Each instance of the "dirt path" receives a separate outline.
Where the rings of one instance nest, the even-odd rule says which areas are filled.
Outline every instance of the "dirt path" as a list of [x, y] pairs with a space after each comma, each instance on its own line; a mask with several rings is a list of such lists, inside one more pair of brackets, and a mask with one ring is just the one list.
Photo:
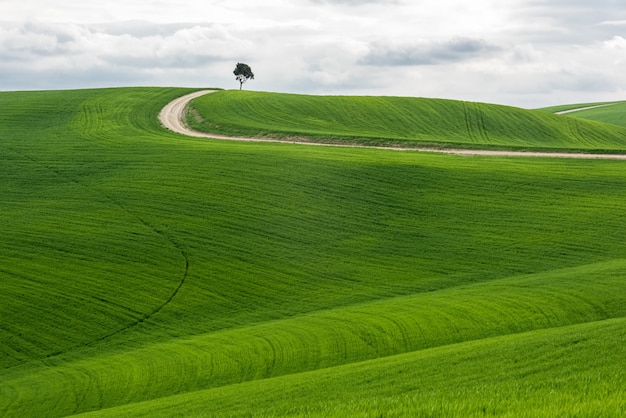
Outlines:
[[[185, 109], [190, 101], [203, 95], [215, 92], [215, 90], [202, 90], [177, 98], [165, 106], [159, 114], [159, 119], [163, 126], [172, 131], [185, 135], [195, 137], [248, 142], [278, 142], [322, 146], [349, 147], [369, 148], [402, 151], [412, 151], [429, 152], [469, 156], [519, 157], [565, 158], [582, 159], [601, 159], [626, 160], [626, 155], [620, 154], [603, 154], [581, 153], [551, 152], [517, 151], [477, 150], [451, 149], [441, 149], [417, 147], [389, 147], [357, 145], [330, 144], [310, 142], [303, 140], [287, 140], [231, 136], [206, 133], [192, 130], [185, 125], [184, 121]], [[583, 109], [573, 109], [572, 111]]]
[[560, 115], [581, 111], [604, 107], [615, 105], [617, 103], [608, 103], [610, 104], [605, 104], [590, 106], [579, 108], [572, 109], [556, 112], [554, 114]]

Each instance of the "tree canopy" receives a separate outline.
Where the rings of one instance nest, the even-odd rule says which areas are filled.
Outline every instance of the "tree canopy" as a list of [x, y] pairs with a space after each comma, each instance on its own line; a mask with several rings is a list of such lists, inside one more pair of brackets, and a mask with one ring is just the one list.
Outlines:
[[236, 67], [234, 71], [236, 78], [240, 83], [240, 91], [242, 88], [243, 83], [250, 79], [254, 79], [254, 75], [249, 65], [242, 63], [237, 63]]

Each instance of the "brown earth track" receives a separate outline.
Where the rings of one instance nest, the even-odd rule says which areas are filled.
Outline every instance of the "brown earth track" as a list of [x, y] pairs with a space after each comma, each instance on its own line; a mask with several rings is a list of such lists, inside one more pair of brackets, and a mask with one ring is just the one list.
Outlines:
[[159, 114], [159, 120], [164, 127], [172, 131], [183, 135], [195, 137], [236, 141], [259, 142], [279, 142], [296, 144], [324, 146], [370, 148], [376, 149], [404, 151], [431, 152], [467, 156], [515, 157], [567, 158], [574, 159], [599, 159], [626, 160], [626, 154], [610, 154], [555, 152], [527, 151], [485, 150], [463, 149], [442, 149], [419, 147], [392, 147], [346, 144], [333, 144], [312, 142], [304, 139], [292, 139], [288, 140], [265, 138], [230, 136], [196, 131], [188, 128], [184, 122], [185, 116], [185, 110], [190, 101], [203, 95], [215, 92], [217, 90], [202, 90], [177, 98], [165, 106]]

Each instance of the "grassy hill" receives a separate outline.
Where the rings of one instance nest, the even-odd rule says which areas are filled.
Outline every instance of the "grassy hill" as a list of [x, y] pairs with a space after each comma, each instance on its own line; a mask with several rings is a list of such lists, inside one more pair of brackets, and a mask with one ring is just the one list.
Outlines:
[[563, 106], [546, 108], [542, 110], [554, 113], [563, 110], [569, 110], [590, 107], [595, 107], [593, 108], [568, 113], [568, 116], [587, 120], [596, 121], [619, 126], [626, 127], [626, 102], [609, 102], [607, 103], [597, 103]]
[[393, 97], [314, 96], [242, 91], [223, 91], [194, 99], [187, 124], [200, 131], [251, 136], [262, 135], [283, 137], [302, 136], [318, 141], [349, 142], [382, 145], [425, 146], [474, 148], [489, 148], [549, 150], [626, 151], [626, 127], [620, 127], [569, 117], [499, 105], [436, 99]]
[[1, 178], [0, 225], [0, 416], [65, 416], [83, 413], [107, 416], [294, 416], [510, 415], [543, 416], [587, 414], [612, 417], [624, 412], [626, 373], [621, 366], [626, 316], [625, 202], [626, 171], [620, 161], [467, 157], [367, 149], [218, 141], [183, 137], [160, 128], [156, 117], [162, 106], [190, 89], [129, 88], [93, 90], [0, 93]]

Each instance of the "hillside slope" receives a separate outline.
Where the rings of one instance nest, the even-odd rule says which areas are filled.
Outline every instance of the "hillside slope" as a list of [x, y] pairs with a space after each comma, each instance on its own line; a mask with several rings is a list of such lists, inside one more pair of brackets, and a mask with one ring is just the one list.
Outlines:
[[626, 151], [626, 128], [552, 114], [498, 105], [447, 100], [394, 97], [315, 96], [241, 91], [222, 91], [193, 100], [187, 120], [194, 129], [206, 132], [254, 136], [304, 136], [317, 141], [352, 142], [374, 145], [395, 145], [433, 146], [494, 149], [498, 148], [550, 150]]
[[[613, 102], [600, 105], [591, 104], [587, 105], [575, 105], [574, 109], [594, 106], [594, 105], [599, 107], [596, 107], [568, 113], [568, 116], [576, 118], [600, 122], [614, 125], [622, 127], [626, 127], [626, 102]], [[547, 108], [542, 110], [554, 112], [560, 109], [558, 106], [557, 108]]]
[[287, 414], [319, 416], [394, 412], [398, 416], [430, 411], [434, 414], [480, 415], [490, 411], [520, 415], [534, 405], [547, 415], [569, 415], [603, 405], [600, 415], [615, 416], [624, 410], [626, 375], [621, 365], [626, 296], [625, 242], [626, 174], [622, 161], [463, 157], [366, 149], [217, 141], [180, 136], [159, 127], [157, 116], [162, 106], [190, 89], [128, 88], [95, 90], [0, 93], [1, 179], [0, 226], [0, 417], [59, 416], [87, 413], [135, 416]]

